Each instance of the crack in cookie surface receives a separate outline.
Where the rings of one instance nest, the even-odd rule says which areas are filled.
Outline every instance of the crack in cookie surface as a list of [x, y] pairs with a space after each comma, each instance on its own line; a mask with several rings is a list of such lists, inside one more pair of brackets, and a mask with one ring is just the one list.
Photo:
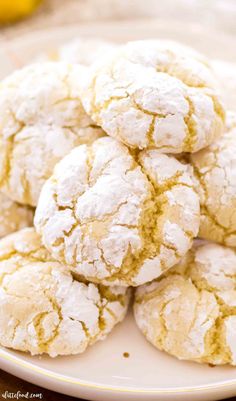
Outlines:
[[129, 299], [129, 290], [122, 287], [107, 288], [86, 282], [81, 282], [73, 277], [66, 266], [56, 262], [42, 245], [39, 237], [33, 228], [22, 230], [5, 238], [0, 241], [0, 306], [1, 310], [0, 321], [0, 344], [6, 347], [28, 352], [34, 355], [46, 353], [53, 357], [60, 355], [67, 355], [81, 353], [91, 344], [98, 340], [102, 339], [111, 331], [114, 326], [124, 318], [127, 310]]
[[224, 135], [217, 141], [206, 149], [200, 151], [193, 155], [189, 156], [189, 161], [193, 166], [196, 183], [196, 189], [199, 193], [201, 206], [201, 220], [199, 236], [206, 239], [215, 241], [231, 247], [236, 246], [236, 173], [235, 167], [236, 161], [236, 147], [235, 143], [236, 127], [236, 118], [234, 113], [228, 114], [227, 129]]
[[91, 143], [96, 139], [104, 135], [102, 129], [97, 126], [86, 113], [82, 105], [79, 95], [79, 88], [84, 70], [82, 66], [63, 63], [46, 63], [27, 66], [21, 70], [17, 71], [0, 83], [0, 89], [0, 186], [1, 190], [14, 200], [28, 205], [35, 206], [41, 189], [46, 179], [50, 177], [56, 163], [74, 147], [84, 143]]
[[148, 40], [142, 41], [130, 42], [119, 48], [112, 55], [92, 68], [85, 85], [82, 101], [87, 112], [109, 135], [120, 140], [129, 147], [142, 149], [154, 147], [163, 153], [195, 152], [207, 146], [215, 140], [222, 134], [224, 126], [224, 110], [216, 93], [213, 73], [204, 58], [190, 49], [184, 48], [180, 45], [163, 41]]
[[197, 235], [199, 220], [199, 201], [193, 187], [188, 168], [169, 156], [160, 154], [155, 150], [143, 151], [139, 153], [131, 151], [113, 138], [101, 138], [89, 146], [81, 146], [75, 149], [56, 166], [54, 174], [46, 183], [41, 194], [35, 217], [35, 227], [42, 237], [42, 241], [56, 259], [68, 265], [72, 270], [92, 281], [97, 282], [135, 286], [153, 279], [172, 266], [190, 248], [193, 237]]
[[234, 250], [216, 244], [204, 243], [195, 243], [194, 247], [188, 252], [179, 264], [163, 277], [148, 285], [141, 286], [136, 292], [134, 311], [137, 324], [148, 340], [158, 348], [164, 350], [180, 359], [192, 360], [203, 363], [236, 365], [235, 342], [234, 334], [236, 325], [236, 254]]

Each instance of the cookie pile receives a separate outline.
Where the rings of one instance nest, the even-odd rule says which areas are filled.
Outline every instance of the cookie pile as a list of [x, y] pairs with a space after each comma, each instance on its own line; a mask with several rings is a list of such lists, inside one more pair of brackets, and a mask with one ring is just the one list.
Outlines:
[[162, 40], [136, 41], [117, 46], [105, 42], [79, 39], [38, 59], [35, 63], [15, 72], [0, 84], [0, 236], [0, 345], [34, 354], [65, 355], [81, 353], [91, 344], [106, 337], [116, 324], [124, 319], [129, 303], [131, 287], [135, 287], [134, 312], [137, 325], [148, 340], [157, 348], [182, 359], [214, 364], [236, 364], [236, 251], [236, 176], [236, 115], [222, 106], [219, 80], [214, 65], [199, 53], [178, 43]]

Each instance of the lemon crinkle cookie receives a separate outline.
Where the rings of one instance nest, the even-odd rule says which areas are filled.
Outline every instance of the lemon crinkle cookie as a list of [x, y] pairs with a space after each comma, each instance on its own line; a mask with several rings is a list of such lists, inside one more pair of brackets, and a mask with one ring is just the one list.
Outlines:
[[26, 206], [21, 205], [13, 201], [4, 194], [0, 192], [0, 238], [20, 229], [28, 226], [32, 226], [33, 220], [33, 213], [32, 209]]
[[55, 164], [74, 147], [82, 143], [89, 143], [103, 134], [102, 130], [95, 125], [85, 112], [78, 94], [79, 83], [83, 76], [85, 67], [63, 63], [44, 63], [42, 64], [34, 64], [17, 71], [0, 83], [0, 189], [6, 193], [10, 198], [21, 203], [35, 206], [42, 186], [45, 181], [51, 174]]
[[138, 326], [147, 339], [156, 347], [180, 359], [191, 360], [203, 363], [210, 363], [215, 365], [226, 364], [236, 365], [236, 284], [235, 280], [236, 270], [236, 254], [234, 250], [214, 243], [196, 244], [183, 260], [164, 277], [150, 284], [139, 287], [136, 292], [134, 308], [135, 318]]
[[111, 55], [93, 66], [84, 85], [83, 104], [88, 113], [107, 133], [133, 148], [155, 148], [164, 153], [194, 152], [208, 145], [221, 135], [224, 125], [224, 111], [216, 93], [214, 75], [204, 58], [190, 49], [172, 42], [152, 40], [130, 42], [120, 47]]
[[126, 146], [111, 138], [105, 137], [95, 141], [91, 146], [81, 145], [75, 149], [56, 165], [53, 176], [45, 183], [40, 196], [35, 217], [35, 226], [44, 244], [56, 259], [66, 264], [74, 271], [92, 281], [113, 284], [136, 286], [156, 278], [177, 262], [191, 246], [192, 238], [197, 235], [199, 224], [199, 199], [193, 189], [188, 168], [172, 157], [160, 154], [155, 150], [144, 151], [136, 155], [131, 153]]
[[124, 318], [128, 306], [129, 296], [129, 291], [123, 287], [114, 287], [110, 288], [89, 283], [81, 282], [74, 279], [66, 266], [54, 261], [41, 243], [39, 237], [33, 228], [22, 230], [5, 238], [0, 241], [0, 345], [36, 355], [46, 353], [51, 356], [75, 354], [83, 352], [89, 345], [100, 339], [104, 339], [114, 326]]
[[226, 131], [223, 136], [210, 146], [190, 156], [189, 160], [193, 167], [194, 171], [196, 191], [199, 192], [201, 208], [201, 219], [199, 235], [200, 237], [221, 243], [228, 246], [236, 247], [236, 113], [231, 112], [227, 114], [227, 126]]
[[106, 54], [112, 51], [116, 46], [114, 43], [109, 42], [99, 39], [92, 38], [88, 39], [77, 38], [70, 42], [66, 43], [60, 47], [54, 50], [52, 50], [46, 54], [41, 56], [39, 60], [47, 61], [45, 60], [56, 61], [63, 61], [71, 63], [78, 63], [86, 66], [90, 66], [92, 64], [97, 60]]

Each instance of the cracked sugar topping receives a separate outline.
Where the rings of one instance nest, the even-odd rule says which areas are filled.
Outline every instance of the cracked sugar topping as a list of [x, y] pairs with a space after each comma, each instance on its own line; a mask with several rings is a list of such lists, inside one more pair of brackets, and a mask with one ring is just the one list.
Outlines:
[[236, 113], [227, 113], [227, 126], [225, 134], [217, 141], [207, 148], [190, 156], [189, 160], [193, 166], [195, 179], [196, 189], [200, 196], [201, 212], [201, 219], [199, 236], [203, 238], [218, 242], [228, 246], [236, 247]]
[[179, 261], [191, 246], [193, 237], [197, 235], [199, 224], [199, 199], [194, 191], [187, 165], [183, 165], [174, 158], [166, 155], [160, 154], [155, 150], [143, 151], [135, 155], [125, 146], [112, 138], [105, 137], [95, 141], [91, 146], [82, 145], [76, 148], [56, 165], [53, 176], [45, 183], [41, 193], [35, 216], [35, 226], [44, 244], [56, 260], [63, 262], [74, 271], [91, 281], [115, 285], [136, 286], [154, 279]]
[[77, 63], [82, 65], [89, 66], [97, 60], [113, 50], [117, 46], [113, 43], [109, 42], [98, 39], [82, 39], [79, 38], [67, 43], [56, 49], [52, 50], [39, 58], [39, 61], [63, 61], [71, 63]]
[[90, 143], [104, 133], [94, 124], [85, 112], [78, 94], [78, 88], [84, 72], [84, 67], [77, 65], [73, 66], [65, 63], [45, 63], [31, 65], [17, 71], [0, 83], [0, 138], [1, 142], [0, 155], [0, 189], [6, 193], [10, 198], [21, 203], [35, 206], [42, 186], [46, 179], [50, 177], [55, 164], [74, 147], [83, 143]]
[[236, 365], [236, 284], [235, 280], [236, 272], [236, 254], [234, 250], [215, 244], [205, 243], [195, 245], [175, 268], [171, 269], [166, 276], [150, 284], [139, 287], [136, 292], [134, 309], [137, 325], [149, 341], [160, 350], [164, 350], [180, 359], [193, 360], [197, 362], [210, 363], [215, 365], [224, 364]]
[[0, 192], [0, 238], [5, 236], [13, 232], [28, 226], [32, 226], [33, 220], [33, 210], [26, 206], [21, 205], [13, 201], [4, 194]]
[[220, 136], [224, 127], [224, 111], [215, 90], [216, 85], [213, 74], [205, 59], [197, 53], [190, 49], [172, 42], [152, 40], [130, 42], [118, 48], [111, 56], [105, 58], [90, 69], [84, 87], [82, 101], [87, 112], [107, 133], [133, 148], [154, 148], [164, 153], [194, 152], [210, 144]]
[[33, 228], [23, 230], [4, 238], [0, 242], [0, 344], [6, 347], [29, 352], [34, 355], [46, 353], [51, 356], [75, 354], [83, 352], [89, 345], [100, 339], [105, 338], [115, 325], [123, 319], [127, 310], [129, 299], [129, 292], [123, 287], [114, 287], [110, 288], [89, 283], [80, 282], [74, 279], [66, 267], [53, 260], [41, 243], [39, 237]]

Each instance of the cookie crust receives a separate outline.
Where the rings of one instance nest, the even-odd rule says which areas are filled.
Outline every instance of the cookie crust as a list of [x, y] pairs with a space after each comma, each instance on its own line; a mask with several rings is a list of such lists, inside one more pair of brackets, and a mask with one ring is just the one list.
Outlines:
[[75, 280], [66, 266], [54, 261], [50, 255], [42, 245], [39, 237], [33, 228], [22, 230], [5, 238], [0, 241], [0, 345], [36, 355], [45, 353], [53, 357], [60, 355], [69, 355], [84, 352], [88, 345], [105, 338], [115, 325], [123, 319], [127, 310], [129, 299], [129, 291], [122, 287], [109, 288]]
[[235, 250], [216, 244], [206, 242], [202, 244], [196, 244], [187, 254], [180, 263], [165, 276], [150, 284], [142, 286], [137, 289], [134, 307], [135, 318], [138, 326], [147, 339], [156, 347], [180, 359], [189, 360], [216, 365], [227, 364], [236, 365], [236, 342], [235, 338], [236, 324], [236, 290], [235, 285], [236, 263], [236, 255]]
[[55, 259], [67, 264], [72, 270], [92, 281], [108, 284], [136, 286], [152, 280], [179, 261], [191, 246], [193, 237], [197, 235], [199, 224], [199, 199], [193, 188], [188, 166], [182, 164], [172, 157], [160, 154], [156, 150], [144, 151], [136, 155], [113, 138], [105, 137], [96, 141], [90, 146], [81, 146], [75, 149], [56, 166], [53, 176], [44, 185], [35, 214], [35, 226], [46, 248], [51, 252]]

